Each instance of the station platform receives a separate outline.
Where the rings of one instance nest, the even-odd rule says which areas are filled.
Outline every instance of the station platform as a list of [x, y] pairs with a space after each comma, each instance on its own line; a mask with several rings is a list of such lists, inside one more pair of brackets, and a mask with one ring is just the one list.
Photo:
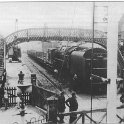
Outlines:
[[[27, 124], [27, 122], [31, 121], [31, 119], [35, 120], [36, 118], [36, 120], [40, 119], [44, 117], [45, 113], [38, 108], [36, 107], [34, 107], [30, 105], [26, 105], [25, 108], [26, 111], [24, 112], [26, 113], [25, 116], [21, 116], [19, 115], [20, 111], [21, 110], [16, 107], [18, 106], [8, 107], [7, 111], [6, 109], [5, 111], [5, 107], [2, 107], [0, 110], [0, 124], [14, 124], [12, 123], [17, 122], [19, 124]], [[17, 93], [21, 92], [19, 88], [18, 87], [19, 85], [23, 85], [23, 86], [27, 85], [31, 85], [31, 73], [25, 64], [24, 65], [22, 61], [21, 63], [15, 62], [9, 63], [8, 59], [7, 58], [6, 63], [7, 80], [7, 81], [5, 85], [5, 87], [16, 87], [17, 89]], [[24, 80], [23, 84], [18, 84], [18, 79], [19, 79], [18, 75], [20, 72], [21, 71], [25, 74], [24, 79]], [[27, 92], [31, 92], [32, 89], [30, 88]]]
[[31, 73], [25, 64], [24, 65], [22, 61], [22, 63], [16, 62], [9, 63], [8, 59], [6, 62], [7, 79], [7, 84], [6, 82], [7, 85], [5, 86], [12, 86], [10, 87], [15, 86], [19, 85], [18, 84], [18, 79], [19, 79], [18, 75], [20, 72], [21, 70], [23, 72], [25, 76], [24, 75], [24, 80], [23, 85], [31, 84]]
[[26, 106], [25, 110], [26, 109], [25, 113], [27, 113], [23, 116], [20, 115], [20, 109], [16, 108], [18, 107], [13, 107], [6, 110], [3, 108], [0, 110], [0, 124], [15, 124], [13, 123], [17, 122], [17, 124], [26, 124], [32, 120], [33, 122], [36, 118], [36, 120], [40, 119], [38, 120], [42, 120], [44, 116], [44, 113], [35, 107], [30, 106]]
[[[5, 108], [1, 108], [0, 113], [0, 124], [11, 124], [15, 122], [18, 122], [18, 124], [26, 124], [26, 122], [30, 120], [33, 116], [34, 117], [38, 119], [39, 117], [44, 115], [44, 114], [41, 110], [39, 113], [39, 110], [35, 107], [30, 106], [26, 106], [26, 112], [29, 114], [26, 114], [23, 118], [19, 115], [16, 115], [20, 112], [19, 111], [16, 106], [11, 108], [10, 108], [6, 110], [3, 109]], [[23, 85], [31, 85], [31, 73], [29, 69], [27, 67], [23, 62], [23, 59], [21, 63], [15, 62], [10, 63], [8, 62], [10, 61], [6, 60], [7, 79], [6, 87], [16, 87], [19, 85], [18, 82], [18, 75], [21, 70], [25, 75], [25, 77]], [[79, 111], [87, 110], [91, 110], [91, 96], [86, 94], [77, 94], [77, 100], [79, 105], [78, 110]], [[92, 108], [93, 110], [98, 109], [106, 109], [107, 107], [107, 99], [104, 97], [100, 97], [102, 98], [96, 96], [92, 96]], [[106, 113], [100, 112], [96, 112], [98, 113], [92, 113], [94, 114], [92, 116], [95, 121], [101, 120], [99, 119]], [[71, 97], [71, 92], [68, 91], [68, 89], [65, 89], [65, 97], [66, 99], [70, 97]], [[121, 109], [117, 110], [117, 111], [121, 118], [122, 117], [123, 117], [124, 110]], [[120, 103], [120, 97], [118, 94], [117, 99], [117, 106], [119, 106], [123, 103]], [[67, 123], [69, 122], [69, 116], [65, 116], [64, 118], [64, 122]], [[90, 121], [87, 117], [85, 120], [85, 123], [90, 123]], [[66, 105], [66, 109], [65, 112], [69, 112], [69, 109]], [[104, 118], [102, 122], [102, 123], [106, 123], [106, 118]], [[83, 121], [81, 120], [78, 122], [80, 123]], [[18, 88], [18, 92], [20, 92], [19, 90]], [[90, 112], [89, 115], [90, 117]]]

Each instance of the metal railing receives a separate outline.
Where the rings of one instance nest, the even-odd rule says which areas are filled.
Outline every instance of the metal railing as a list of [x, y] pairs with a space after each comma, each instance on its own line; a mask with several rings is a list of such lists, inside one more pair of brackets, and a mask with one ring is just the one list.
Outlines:
[[105, 119], [105, 118], [107, 114], [106, 113], [106, 109], [94, 109], [96, 110], [92, 110], [92, 114], [93, 113], [101, 112], [104, 113], [100, 119], [96, 121], [96, 120], [92, 118], [87, 114], [90, 114], [91, 113], [91, 110], [75, 111], [74, 111], [66, 113], [60, 113], [57, 115], [69, 116], [73, 114], [75, 114], [79, 115], [75, 121], [70, 124], [78, 124], [78, 122], [81, 118], [82, 119], [81, 123], [83, 124], [87, 123], [85, 121], [85, 117], [86, 117], [90, 120], [88, 121], [95, 123], [93, 124], [98, 124], [102, 123], [103, 119]]
[[[24, 124], [45, 124], [46, 122], [46, 117], [42, 116], [39, 116], [39, 118], [33, 117], [28, 121], [26, 119]], [[21, 124], [21, 122], [13, 122], [15, 123], [11, 123], [14, 124]]]
[[[23, 42], [38, 40], [42, 41], [55, 40], [61, 40], [74, 41], [78, 42], [76, 41], [82, 41], [80, 40], [92, 42], [92, 34], [93, 36], [92, 30], [88, 29], [83, 29], [73, 28], [75, 29], [69, 28], [47, 28], [47, 30], [45, 30], [43, 29], [45, 28], [31, 28], [33, 29], [28, 29], [20, 30], [11, 34], [5, 38], [5, 40], [7, 44], [8, 48], [12, 46], [13, 44], [17, 44]], [[106, 37], [105, 33], [101, 31], [95, 30], [95, 38], [94, 42], [95, 42], [104, 46], [106, 45]], [[44, 31], [45, 31], [45, 35], [44, 32]]]
[[46, 123], [46, 118], [42, 117], [44, 116], [39, 116], [39, 118], [37, 119], [34, 117], [31, 118], [30, 121], [26, 121], [27, 124], [41, 124]]

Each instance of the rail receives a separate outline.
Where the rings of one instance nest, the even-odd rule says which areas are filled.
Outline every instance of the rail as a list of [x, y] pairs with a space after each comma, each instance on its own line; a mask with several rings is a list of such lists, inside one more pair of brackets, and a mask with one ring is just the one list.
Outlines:
[[[35, 63], [31, 61], [33, 60], [29, 60], [29, 59], [25, 57], [28, 62], [37, 70], [37, 74], [38, 72], [41, 77], [41, 75], [46, 79], [46, 83], [44, 85], [44, 89], [45, 87], [47, 91], [48, 90], [53, 93], [54, 89], [55, 91], [55, 93], [59, 94], [60, 92], [60, 88], [59, 87], [61, 86], [59, 86], [53, 82], [50, 78], [39, 69], [36, 64], [33, 64]], [[40, 82], [44, 82], [42, 80], [38, 79], [36, 79]], [[49, 85], [48, 84], [46, 88], [45, 85], [48, 83], [49, 83]], [[51, 87], [52, 87], [52, 91], [50, 88]], [[27, 64], [28, 68], [30, 68], [29, 66], [28, 66]], [[31, 70], [32, 69], [30, 69], [30, 70]], [[50, 87], [49, 86], [50, 85]]]

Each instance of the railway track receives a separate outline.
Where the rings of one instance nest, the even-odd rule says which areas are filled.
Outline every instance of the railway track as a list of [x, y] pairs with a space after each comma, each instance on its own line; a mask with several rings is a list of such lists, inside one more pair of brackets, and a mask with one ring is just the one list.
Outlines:
[[[48, 75], [47, 71], [39, 65], [36, 63], [26, 55], [25, 56], [25, 62], [27, 66], [30, 70], [32, 73], [36, 73], [38, 78], [37, 77], [38, 81], [38, 86], [43, 87], [43, 88], [49, 90], [47, 91], [53, 92], [57, 94], [59, 94], [61, 91], [61, 89], [64, 91], [65, 91], [65, 96], [67, 99], [70, 95], [71, 91], [70, 93], [68, 92], [67, 92], [62, 88], [61, 88], [61, 84], [59, 84], [59, 82], [55, 80], [54, 82], [53, 79], [54, 78], [49, 78], [53, 76], [49, 75]], [[99, 96], [94, 96], [93, 99], [95, 99], [99, 101], [101, 101], [101, 99], [105, 99], [106, 97], [106, 95], [97, 95]], [[83, 99], [82, 97], [81, 99]]]
[[48, 77], [46, 71], [32, 60], [28, 58], [29, 57], [25, 54], [23, 58], [24, 64], [28, 67], [31, 72], [31, 73], [35, 73], [37, 76], [37, 86], [44, 88], [44, 89], [56, 94], [59, 94], [61, 91], [61, 85], [57, 82], [50, 79], [50, 77]]

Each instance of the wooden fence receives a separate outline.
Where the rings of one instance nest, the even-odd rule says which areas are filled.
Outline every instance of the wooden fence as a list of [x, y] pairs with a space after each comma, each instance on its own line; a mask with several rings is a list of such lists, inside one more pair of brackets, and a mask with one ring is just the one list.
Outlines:
[[[17, 92], [16, 94], [17, 90], [16, 87], [7, 87], [3, 90], [7, 91], [8, 95], [8, 103], [9, 101], [8, 106], [10, 107], [11, 106], [15, 106], [17, 104], [16, 100], [17, 96]], [[30, 93], [25, 93], [20, 95], [24, 98], [24, 104], [26, 105], [31, 104], [31, 98], [32, 94]], [[4, 103], [1, 105], [4, 106]]]

